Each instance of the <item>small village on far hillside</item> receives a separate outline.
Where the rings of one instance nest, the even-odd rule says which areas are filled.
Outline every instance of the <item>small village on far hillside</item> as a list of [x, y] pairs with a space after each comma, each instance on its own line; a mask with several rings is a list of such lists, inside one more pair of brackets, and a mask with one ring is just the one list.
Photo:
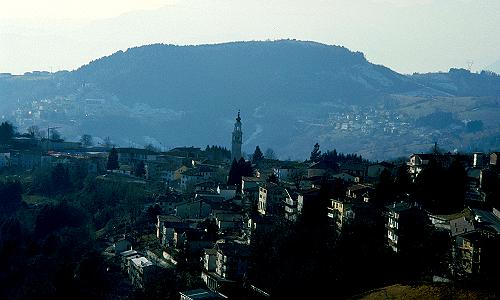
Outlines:
[[[66, 299], [76, 291], [77, 299], [309, 299], [327, 295], [327, 299], [368, 297], [371, 291], [390, 285], [438, 287], [446, 299], [460, 293], [477, 299], [499, 296], [500, 264], [500, 152], [451, 153], [441, 149], [445, 144], [437, 144], [425, 153], [409, 153], [406, 160], [370, 161], [357, 154], [340, 153], [333, 149], [322, 149], [318, 143], [311, 145], [311, 156], [305, 161], [278, 160], [270, 150], [264, 153], [258, 145], [252, 155], [244, 157], [242, 146], [244, 139], [244, 117], [237, 112], [233, 132], [227, 134], [232, 146], [179, 147], [164, 151], [149, 145], [143, 149], [114, 146], [111, 141], [94, 147], [91, 136], [82, 137], [82, 142], [67, 142], [57, 135], [57, 128], [49, 128], [46, 134], [32, 132], [16, 133], [13, 125], [4, 121], [0, 127], [0, 233], [1, 259], [14, 273], [0, 277], [11, 299], [35, 296], [16, 288], [15, 282], [21, 280], [40, 295], [57, 295], [56, 299]], [[331, 125], [340, 131], [360, 130], [369, 136], [377, 124], [368, 113], [355, 115], [330, 116]], [[408, 126], [395, 126], [401, 116], [387, 114], [382, 131], [409, 130]]]

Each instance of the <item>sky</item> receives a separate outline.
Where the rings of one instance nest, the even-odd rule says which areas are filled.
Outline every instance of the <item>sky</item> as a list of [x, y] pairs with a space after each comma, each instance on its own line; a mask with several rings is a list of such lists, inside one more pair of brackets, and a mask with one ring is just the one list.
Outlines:
[[0, 0], [0, 72], [19, 74], [35, 70], [72, 70], [95, 59], [132, 47], [147, 44], [159, 43], [183, 45], [220, 43], [230, 41], [292, 39], [316, 41], [332, 45], [342, 45], [354, 51], [362, 51], [370, 62], [387, 66], [400, 73], [447, 71], [453, 67], [467, 68], [471, 60], [471, 71], [478, 71], [500, 61], [500, 1], [496, 0], [85, 0]]

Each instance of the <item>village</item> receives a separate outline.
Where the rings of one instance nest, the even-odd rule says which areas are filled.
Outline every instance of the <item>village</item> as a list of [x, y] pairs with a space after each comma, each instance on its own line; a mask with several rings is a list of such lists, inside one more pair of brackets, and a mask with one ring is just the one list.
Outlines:
[[[0, 164], [5, 184], [20, 180], [24, 188], [22, 202], [11, 211], [37, 211], [48, 205], [61, 205], [47, 199], [73, 203], [64, 196], [67, 191], [64, 186], [74, 179], [81, 188], [74, 201], [100, 193], [99, 186], [110, 185], [119, 187], [119, 192], [93, 196], [106, 204], [118, 202], [108, 211], [102, 210], [98, 203], [80, 204], [92, 214], [92, 239], [97, 246], [102, 264], [127, 280], [121, 291], [114, 291], [114, 297], [128, 299], [127, 290], [135, 290], [145, 298], [166, 287], [165, 278], [172, 278], [172, 272], [186, 272], [172, 290], [172, 299], [267, 299], [316, 296], [328, 289], [329, 275], [344, 270], [346, 278], [337, 279], [339, 287], [350, 278], [359, 280], [358, 287], [331, 294], [341, 297], [352, 296], [374, 287], [362, 283], [382, 273], [380, 285], [399, 280], [446, 284], [459, 283], [491, 291], [500, 276], [497, 254], [500, 246], [499, 152], [452, 153], [443, 151], [436, 145], [426, 153], [413, 153], [405, 160], [373, 162], [354, 154], [339, 153], [335, 150], [321, 152], [319, 143], [312, 147], [311, 157], [305, 161], [285, 161], [265, 156], [258, 146], [249, 158], [242, 155], [243, 133], [242, 119], [238, 111], [231, 137], [231, 150], [221, 146], [179, 147], [164, 151], [149, 146], [144, 149], [116, 147], [109, 145], [94, 146], [26, 135], [12, 136], [0, 146]], [[323, 273], [314, 269], [311, 274], [321, 277], [319, 290], [314, 290], [304, 280], [275, 277], [283, 271], [275, 268], [287, 264], [280, 259], [298, 259], [287, 263], [301, 265], [301, 260], [333, 266]], [[357, 127], [348, 116], [333, 116], [331, 125], [340, 130], [368, 130], [371, 123], [365, 118], [365, 125]], [[346, 266], [321, 260], [336, 260], [333, 253], [350, 259]], [[125, 189], [138, 189], [138, 195], [119, 194]], [[52, 184], [43, 184], [43, 169], [52, 180]], [[370, 261], [371, 265], [358, 266], [358, 259]], [[365, 270], [366, 274], [350, 274], [351, 270]], [[385, 272], [380, 264], [392, 261]], [[373, 257], [385, 258], [373, 263]], [[163, 295], [156, 295], [160, 299], [171, 299]], [[323, 253], [329, 246], [332, 254]]]

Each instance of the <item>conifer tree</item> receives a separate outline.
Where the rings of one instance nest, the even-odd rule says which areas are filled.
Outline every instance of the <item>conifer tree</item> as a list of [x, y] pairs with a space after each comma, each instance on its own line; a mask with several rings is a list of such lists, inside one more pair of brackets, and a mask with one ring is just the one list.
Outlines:
[[116, 149], [117, 148], [113, 147], [110, 152], [108, 156], [107, 167], [108, 170], [115, 170], [119, 168], [118, 158], [118, 154]]
[[143, 177], [144, 176], [146, 172], [145, 167], [145, 165], [143, 161], [140, 161], [136, 164], [134, 172], [135, 176], [139, 177]]
[[320, 160], [321, 156], [320, 146], [317, 142], [314, 146], [310, 156], [310, 160], [314, 162], [318, 162]]
[[259, 146], [257, 145], [254, 152], [252, 156], [252, 161], [255, 165], [264, 159], [264, 156]]

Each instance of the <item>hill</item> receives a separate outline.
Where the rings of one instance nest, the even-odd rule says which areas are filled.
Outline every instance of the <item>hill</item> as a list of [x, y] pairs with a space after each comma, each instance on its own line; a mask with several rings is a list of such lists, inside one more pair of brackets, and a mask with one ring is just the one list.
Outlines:
[[[454, 129], [455, 139], [445, 141], [458, 148], [498, 146], [498, 125], [490, 115], [484, 123], [485, 144], [472, 139], [471, 144], [461, 144], [469, 111], [474, 109], [473, 118], [481, 120], [483, 113], [492, 115], [499, 112], [500, 76], [489, 72], [473, 73], [458, 68], [445, 73], [402, 75], [387, 68], [367, 61], [363, 53], [351, 51], [343, 47], [293, 40], [259, 42], [237, 42], [213, 45], [181, 46], [159, 44], [136, 47], [95, 60], [71, 72], [32, 72], [22, 76], [0, 75], [0, 109], [7, 112], [12, 110], [20, 129], [35, 123], [43, 127], [49, 123], [59, 123], [68, 139], [85, 132], [100, 137], [110, 136], [119, 144], [136, 146], [151, 143], [161, 146], [221, 144], [228, 147], [236, 110], [242, 110], [244, 137], [244, 150], [250, 154], [258, 143], [263, 148], [272, 147], [282, 157], [305, 158], [316, 141], [326, 148], [335, 147], [344, 151], [359, 151], [370, 158], [381, 159], [387, 154], [384, 148], [372, 143], [375, 138], [385, 138], [396, 147], [389, 155], [406, 155], [404, 145], [417, 146], [415, 150], [424, 149], [436, 139], [441, 140], [440, 132], [423, 138], [411, 128], [422, 128], [422, 124], [416, 124], [416, 119], [438, 111], [448, 111], [453, 108], [448, 100], [469, 98], [474, 105], [452, 116], [455, 122], [440, 130], [447, 136], [447, 129]], [[430, 112], [426, 107], [434, 107]]]

